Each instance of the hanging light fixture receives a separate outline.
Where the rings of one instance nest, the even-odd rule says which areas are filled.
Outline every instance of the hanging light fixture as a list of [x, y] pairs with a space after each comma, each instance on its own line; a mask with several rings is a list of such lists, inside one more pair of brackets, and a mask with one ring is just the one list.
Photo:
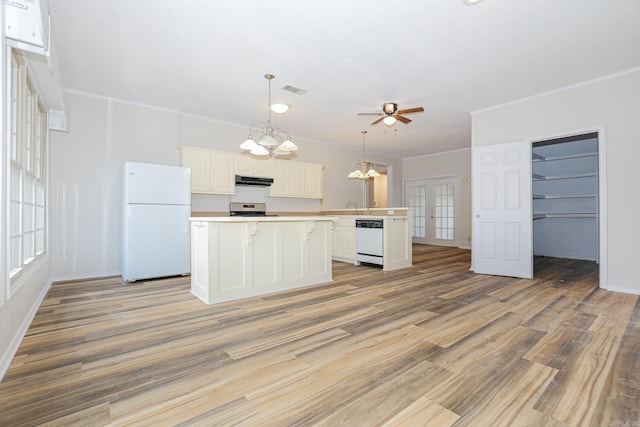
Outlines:
[[352, 167], [352, 171], [347, 177], [351, 179], [366, 179], [380, 176], [380, 173], [376, 169], [376, 164], [373, 162], [366, 159], [365, 138], [367, 131], [363, 130], [361, 132], [363, 136], [363, 155], [362, 160], [355, 162]]
[[274, 74], [267, 74], [263, 77], [268, 80], [268, 119], [266, 124], [258, 123], [251, 126], [247, 140], [240, 145], [241, 150], [249, 150], [251, 154], [260, 156], [285, 155], [299, 148], [293, 142], [288, 134], [277, 127], [272, 127], [271, 122], [271, 80], [275, 79]]

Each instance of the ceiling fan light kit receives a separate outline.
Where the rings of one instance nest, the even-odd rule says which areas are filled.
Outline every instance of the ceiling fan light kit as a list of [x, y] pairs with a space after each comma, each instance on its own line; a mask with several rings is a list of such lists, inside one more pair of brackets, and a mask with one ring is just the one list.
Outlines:
[[368, 115], [381, 116], [370, 124], [375, 125], [382, 122], [387, 126], [393, 126], [397, 121], [401, 121], [402, 123], [407, 124], [411, 122], [411, 120], [403, 116], [409, 114], [416, 113], [425, 111], [423, 107], [416, 107], [402, 110], [398, 110], [398, 104], [394, 103], [384, 103], [382, 106], [382, 113], [358, 113], [358, 115]]
[[363, 155], [362, 160], [355, 162], [352, 166], [352, 171], [348, 174], [347, 178], [352, 179], [366, 179], [370, 178], [379, 177], [380, 173], [376, 169], [376, 164], [373, 162], [366, 159], [365, 138], [367, 131], [361, 131], [363, 138]]
[[[267, 74], [264, 76], [268, 81], [268, 119], [266, 124], [258, 123], [251, 126], [247, 140], [240, 144], [241, 150], [249, 151], [251, 155], [262, 156], [285, 155], [298, 149], [291, 139], [288, 133], [277, 127], [272, 127], [271, 122], [271, 113], [274, 105], [271, 101], [271, 80], [275, 79], [274, 74]], [[285, 113], [289, 107], [284, 104], [279, 104], [286, 106]]]
[[383, 122], [385, 125], [390, 126], [394, 125], [396, 122], [396, 118], [392, 116], [386, 116], [385, 118], [384, 116]]

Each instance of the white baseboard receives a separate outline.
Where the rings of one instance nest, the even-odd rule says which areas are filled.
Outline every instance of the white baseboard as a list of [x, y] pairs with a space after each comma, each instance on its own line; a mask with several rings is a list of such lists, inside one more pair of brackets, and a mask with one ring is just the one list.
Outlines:
[[609, 287], [605, 290], [609, 291], [629, 294], [640, 295], [640, 289], [633, 289], [623, 288], [613, 287]]
[[93, 273], [76, 275], [60, 276], [52, 278], [52, 282], [74, 281], [79, 280], [84, 280], [97, 279], [107, 277], [117, 276], [121, 276], [121, 271], [117, 270], [119, 271], [107, 272]]
[[9, 346], [0, 359], [0, 382], [1, 382], [18, 350], [20, 345], [40, 306], [51, 286], [53, 282], [49, 280], [40, 293], [29, 310], [29, 312], [16, 332]]

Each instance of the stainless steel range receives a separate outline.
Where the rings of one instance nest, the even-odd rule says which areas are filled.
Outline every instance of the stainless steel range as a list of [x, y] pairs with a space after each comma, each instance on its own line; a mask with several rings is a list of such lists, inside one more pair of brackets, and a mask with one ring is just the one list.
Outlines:
[[249, 216], [253, 217], [276, 216], [274, 215], [266, 215], [266, 203], [251, 203], [235, 202], [231, 202], [229, 210], [230, 216]]

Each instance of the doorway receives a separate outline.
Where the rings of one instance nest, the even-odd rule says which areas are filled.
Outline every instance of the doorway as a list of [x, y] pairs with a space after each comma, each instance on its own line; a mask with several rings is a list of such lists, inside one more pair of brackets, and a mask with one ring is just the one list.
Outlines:
[[457, 247], [459, 243], [459, 195], [459, 177], [440, 177], [426, 179], [405, 181], [405, 205], [412, 209], [412, 239], [414, 243]]
[[[539, 238], [534, 248], [534, 226], [538, 235], [547, 234], [552, 239], [564, 238], [579, 239], [573, 247], [580, 251], [589, 250], [589, 256], [598, 263], [600, 288], [608, 289], [606, 177], [606, 137], [603, 126], [574, 132], [511, 143], [474, 147], [472, 151], [473, 185], [473, 211], [472, 270], [477, 273], [526, 278], [532, 278], [534, 249], [537, 255], [556, 256], [566, 252], [555, 247], [552, 252], [546, 249]], [[557, 154], [543, 153], [544, 147], [552, 144], [536, 144], [542, 141], [574, 139], [578, 135], [596, 135], [596, 142], [588, 152]], [[542, 161], [539, 157], [535, 163], [531, 159], [542, 156], [545, 163], [552, 163], [551, 158], [573, 156], [577, 158], [591, 157], [590, 170], [584, 170], [581, 160], [577, 169], [538, 170], [532, 174], [532, 165]], [[538, 188], [534, 181], [570, 180], [566, 175], [592, 182], [591, 188], [575, 187]], [[534, 225], [534, 221], [546, 221], [555, 223], [572, 218], [594, 223], [589, 232], [578, 231], [574, 226], [577, 222], [549, 230], [540, 229], [542, 222]], [[563, 258], [588, 259], [574, 255]], [[588, 246], [582, 243], [588, 240], [594, 242]]]
[[364, 201], [363, 206], [366, 208], [384, 208], [388, 206], [388, 167], [383, 165], [377, 165], [376, 168], [380, 175], [371, 179], [363, 180]]
[[532, 142], [532, 158], [533, 256], [592, 261], [599, 262], [599, 164], [598, 132], [589, 133]]

